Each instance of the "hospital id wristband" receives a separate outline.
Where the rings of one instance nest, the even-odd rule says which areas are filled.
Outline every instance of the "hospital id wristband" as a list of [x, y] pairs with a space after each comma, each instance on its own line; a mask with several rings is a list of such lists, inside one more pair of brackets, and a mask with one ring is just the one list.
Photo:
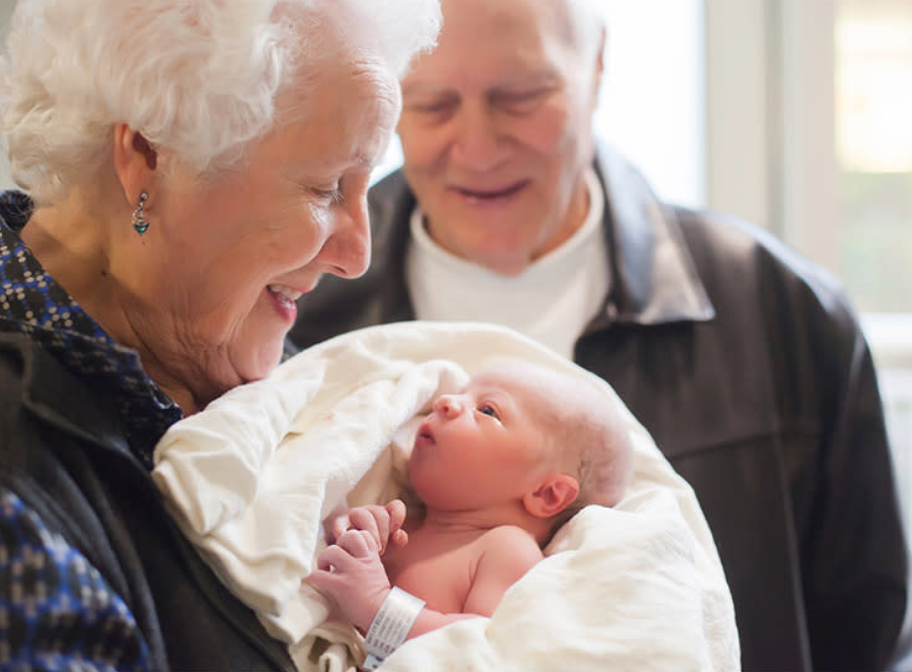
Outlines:
[[426, 603], [423, 600], [393, 586], [370, 625], [365, 640], [365, 647], [368, 654], [362, 669], [369, 671], [375, 669], [404, 642], [411, 628]]

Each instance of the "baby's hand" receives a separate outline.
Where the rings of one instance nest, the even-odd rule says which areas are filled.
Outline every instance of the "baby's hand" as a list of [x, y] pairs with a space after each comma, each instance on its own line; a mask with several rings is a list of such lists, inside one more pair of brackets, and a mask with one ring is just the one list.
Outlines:
[[359, 530], [347, 530], [340, 535], [336, 543], [327, 547], [317, 557], [316, 569], [304, 581], [333, 598], [347, 618], [365, 634], [391, 588], [388, 577], [380, 559], [377, 545], [371, 532]]
[[390, 540], [394, 545], [402, 546], [407, 543], [408, 535], [402, 528], [406, 514], [405, 504], [400, 499], [394, 499], [384, 506], [376, 505], [370, 505], [352, 508], [348, 513], [339, 516], [334, 519], [326, 526], [327, 542], [331, 544], [336, 543], [346, 531], [353, 530], [368, 532], [373, 538], [381, 556], [385, 551]]

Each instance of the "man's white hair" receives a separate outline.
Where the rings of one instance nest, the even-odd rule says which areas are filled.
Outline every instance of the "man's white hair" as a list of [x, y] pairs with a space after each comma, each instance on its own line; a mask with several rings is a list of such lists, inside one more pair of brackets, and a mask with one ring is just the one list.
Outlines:
[[600, 0], [558, 0], [565, 5], [570, 23], [571, 38], [578, 47], [581, 54], [587, 59], [594, 58], [603, 44], [603, 36], [606, 30], [606, 24], [604, 13], [597, 4]]
[[276, 98], [289, 83], [314, 82], [314, 77], [295, 77], [323, 67], [328, 57], [369, 58], [386, 63], [394, 77], [403, 73], [414, 55], [433, 46], [441, 23], [439, 0], [18, 0], [0, 67], [0, 115], [14, 179], [40, 203], [52, 203], [101, 165], [110, 152], [114, 124], [124, 122], [199, 176], [232, 167], [243, 157], [246, 145], [276, 124]]

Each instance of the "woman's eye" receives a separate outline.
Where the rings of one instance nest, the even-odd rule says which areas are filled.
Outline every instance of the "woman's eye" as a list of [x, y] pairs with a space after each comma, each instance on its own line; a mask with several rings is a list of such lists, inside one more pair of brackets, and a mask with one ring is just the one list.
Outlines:
[[320, 198], [327, 201], [332, 204], [339, 204], [345, 201], [340, 185], [338, 185], [329, 189], [324, 189], [314, 188], [313, 190], [316, 195]]

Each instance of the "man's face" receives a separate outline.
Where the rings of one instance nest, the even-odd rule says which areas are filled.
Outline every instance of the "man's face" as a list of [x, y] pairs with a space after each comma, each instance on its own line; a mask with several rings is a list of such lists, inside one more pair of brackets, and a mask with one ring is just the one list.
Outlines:
[[420, 58], [403, 82], [403, 112], [398, 128], [404, 151], [404, 172], [426, 215], [429, 233], [439, 245], [454, 254], [502, 274], [514, 275], [568, 238], [584, 220], [589, 206], [583, 176], [593, 157], [591, 118], [596, 104], [601, 58], [570, 45], [562, 0], [443, 0], [444, 26], [437, 50]]

